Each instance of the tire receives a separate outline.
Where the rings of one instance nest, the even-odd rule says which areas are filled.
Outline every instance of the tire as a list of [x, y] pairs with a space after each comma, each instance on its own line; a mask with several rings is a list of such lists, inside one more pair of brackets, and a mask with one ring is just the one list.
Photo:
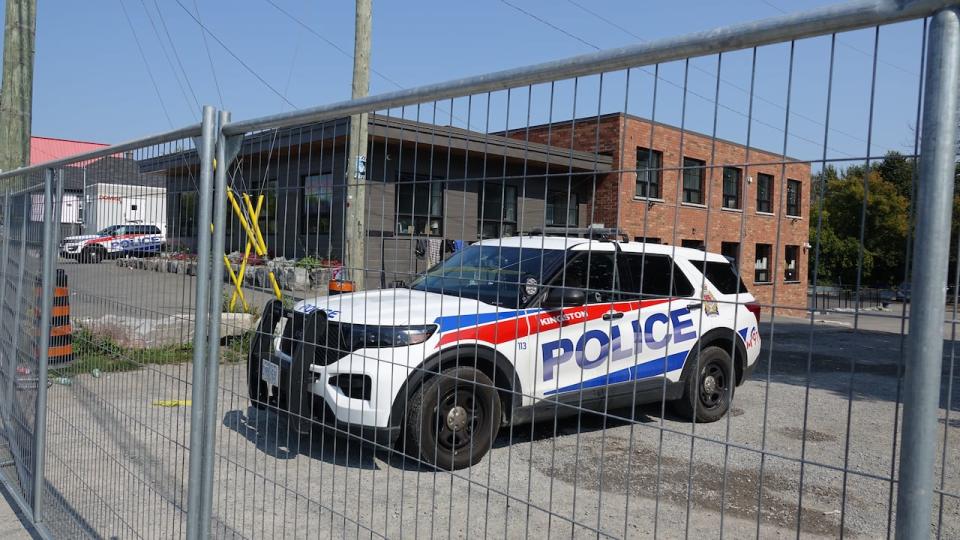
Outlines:
[[447, 369], [422, 384], [409, 400], [404, 423], [407, 446], [410, 454], [439, 469], [456, 470], [471, 466], [479, 462], [491, 448], [501, 423], [502, 413], [500, 397], [491, 380], [483, 373], [470, 367], [461, 366]]
[[714, 422], [722, 418], [728, 412], [735, 388], [735, 379], [732, 360], [729, 353], [721, 347], [709, 346], [702, 349], [698, 356], [694, 350], [687, 362], [694, 361], [696, 369], [691, 369], [684, 383], [684, 392], [681, 398], [670, 403], [673, 412], [684, 419], [690, 420], [695, 418], [695, 422], [704, 423]]
[[267, 408], [268, 392], [266, 387], [266, 383], [261, 380], [261, 362], [259, 358], [255, 358], [251, 351], [248, 357], [248, 394], [251, 404], [255, 409], [264, 410]]
[[105, 255], [102, 248], [84, 248], [81, 253], [79, 258], [80, 262], [92, 264], [98, 264], [104, 259]]

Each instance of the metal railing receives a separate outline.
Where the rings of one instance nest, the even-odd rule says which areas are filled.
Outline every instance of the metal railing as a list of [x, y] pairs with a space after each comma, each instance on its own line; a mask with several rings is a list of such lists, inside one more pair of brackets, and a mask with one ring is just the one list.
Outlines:
[[[107, 537], [526, 536], [839, 536], [956, 537], [960, 532], [954, 344], [957, 315], [945, 322], [944, 286], [956, 246], [950, 246], [960, 28], [955, 1], [860, 1], [516, 69], [239, 122], [207, 106], [198, 125], [0, 175], [4, 198], [0, 242], [0, 480], [43, 535]], [[880, 30], [919, 45], [917, 66], [884, 78]], [[844, 62], [836, 46], [859, 32], [871, 35], [871, 70], [850, 76], [870, 83], [852, 91], [843, 71], [864, 62]], [[918, 125], [911, 150], [896, 157], [876, 118], [882, 114]], [[871, 310], [887, 298], [862, 283], [912, 282], [910, 302], [891, 305], [896, 315]], [[365, 156], [348, 156], [349, 115], [369, 115]], [[818, 282], [857, 283], [851, 293], [818, 295]], [[836, 134], [866, 145], [863, 155], [837, 148]], [[364, 201], [359, 224], [347, 221], [350, 201]], [[347, 162], [357, 162], [363, 176], [346, 178]], [[747, 97], [737, 102], [720, 90], [728, 85]], [[60, 238], [65, 223], [85, 235]]]

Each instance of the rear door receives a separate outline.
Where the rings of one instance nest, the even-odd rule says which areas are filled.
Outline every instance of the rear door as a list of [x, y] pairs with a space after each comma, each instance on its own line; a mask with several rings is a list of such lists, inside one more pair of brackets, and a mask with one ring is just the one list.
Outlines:
[[665, 254], [635, 253], [623, 253], [621, 268], [628, 279], [624, 280], [625, 300], [629, 300], [634, 307], [629, 316], [631, 342], [621, 345], [619, 352], [613, 355], [623, 358], [622, 365], [629, 365], [629, 372], [615, 378], [619, 380], [636, 380], [659, 378], [665, 375], [672, 381], [678, 380], [687, 355], [701, 333], [699, 312], [702, 308], [701, 299], [685, 273], [676, 265], [671, 257]]

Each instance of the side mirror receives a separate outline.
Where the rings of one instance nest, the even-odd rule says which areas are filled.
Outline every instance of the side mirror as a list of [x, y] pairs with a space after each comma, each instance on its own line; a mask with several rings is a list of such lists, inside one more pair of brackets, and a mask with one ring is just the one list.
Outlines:
[[586, 304], [586, 295], [584, 290], [576, 288], [564, 287], [550, 288], [540, 306], [549, 309], [580, 306]]

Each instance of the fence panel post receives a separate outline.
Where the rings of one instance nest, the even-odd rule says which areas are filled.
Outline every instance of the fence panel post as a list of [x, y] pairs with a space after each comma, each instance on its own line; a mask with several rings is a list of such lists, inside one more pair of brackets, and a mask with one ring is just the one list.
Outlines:
[[202, 469], [201, 523], [206, 523], [204, 531], [208, 532], [212, 513], [214, 458], [215, 436], [218, 424], [217, 415], [218, 378], [220, 352], [220, 326], [223, 298], [223, 287], [226, 217], [226, 177], [229, 164], [226, 157], [226, 141], [221, 129], [230, 119], [230, 112], [220, 111], [218, 117], [215, 178], [213, 231], [210, 285], [208, 349], [206, 372], [206, 399], [203, 405], [205, 436], [202, 448]]
[[928, 57], [925, 74], [924, 107], [921, 132], [922, 140], [919, 169], [916, 241], [913, 248], [913, 260], [924, 262], [914, 267], [911, 314], [904, 380], [903, 424], [897, 507], [896, 537], [900, 539], [929, 537], [932, 506], [934, 461], [937, 447], [937, 419], [940, 397], [945, 301], [953, 193], [956, 126], [958, 62], [960, 58], [960, 23], [957, 11], [949, 9], [938, 12], [932, 19], [928, 41]]
[[[54, 287], [55, 280], [54, 276], [57, 253], [60, 206], [62, 198], [62, 183], [56, 177], [53, 169], [46, 169], [44, 175], [44, 212], [41, 289], [42, 293], [40, 323], [36, 338], [38, 342], [38, 374], [34, 429], [34, 456], [32, 505], [34, 522], [38, 523], [43, 521], [42, 510], [42, 500], [44, 483], [46, 418], [49, 343]], [[56, 195], [54, 198], [54, 186], [56, 182]]]
[[187, 532], [186, 536], [189, 540], [209, 537], [209, 518], [204, 521], [202, 517], [202, 492], [204, 427], [205, 423], [204, 412], [205, 407], [207, 346], [206, 341], [209, 319], [208, 310], [211, 262], [211, 236], [209, 228], [211, 220], [213, 197], [212, 191], [213, 157], [215, 142], [215, 109], [211, 106], [203, 106], [201, 137], [197, 148], [200, 160], [199, 203], [197, 213], [197, 269], [195, 279], [195, 298], [192, 373], [192, 404], [190, 418], [190, 434], [188, 487]]

